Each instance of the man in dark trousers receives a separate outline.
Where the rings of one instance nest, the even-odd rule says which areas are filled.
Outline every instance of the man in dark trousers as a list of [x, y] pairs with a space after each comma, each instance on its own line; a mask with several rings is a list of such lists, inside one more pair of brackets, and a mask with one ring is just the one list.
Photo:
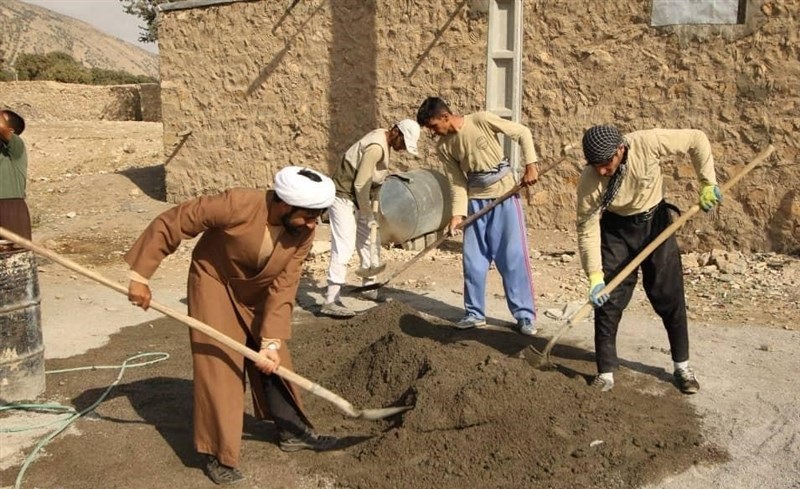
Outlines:
[[[612, 278], [671, 223], [670, 209], [678, 210], [664, 201], [663, 184], [660, 161], [664, 156], [689, 154], [700, 182], [699, 205], [706, 212], [723, 200], [716, 180], [711, 146], [705, 134], [698, 130], [655, 129], [638, 131], [623, 135], [612, 125], [597, 125], [586, 131], [582, 143], [587, 164], [581, 174], [577, 195], [577, 223], [578, 245], [584, 271], [589, 279], [589, 298], [595, 305], [595, 345], [598, 373], [592, 384], [604, 392], [614, 387], [613, 371], [618, 367], [616, 339], [619, 322], [631, 298], [637, 279], [637, 271], [633, 272], [609, 294], [600, 294], [606, 282]], [[641, 263], [644, 289], [654, 309], [661, 318], [666, 329], [674, 366], [674, 379], [682, 392], [692, 394], [699, 391], [699, 383], [689, 364], [689, 343], [681, 257], [676, 238], [672, 235]]]
[[25, 145], [20, 136], [25, 128], [24, 118], [10, 110], [4, 108], [0, 113], [0, 226], [5, 228], [27, 239], [31, 239], [31, 221], [28, 207], [25, 200], [27, 179], [27, 154]]

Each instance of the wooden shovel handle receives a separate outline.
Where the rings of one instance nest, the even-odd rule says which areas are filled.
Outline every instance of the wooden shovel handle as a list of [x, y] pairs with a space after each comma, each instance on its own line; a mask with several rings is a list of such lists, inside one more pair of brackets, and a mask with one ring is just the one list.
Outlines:
[[[128, 295], [128, 289], [100, 274], [86, 268], [69, 259], [36, 244], [0, 226], [0, 236], [19, 245], [110, 288], [126, 296]], [[270, 361], [258, 353], [232, 339], [208, 325], [194, 318], [158, 302], [152, 300], [150, 305], [153, 309], [173, 318], [198, 331], [214, 339], [252, 361]], [[360, 413], [347, 401], [334, 393], [284, 367], [279, 367], [274, 373], [291, 382], [309, 393], [320, 397], [336, 405], [340, 410], [353, 417], [358, 417]]]
[[[627, 278], [652, 252], [672, 235], [700, 210], [699, 205], [695, 204], [668, 227], [664, 230], [650, 243], [601, 290], [598, 295], [609, 294]], [[548, 343], [543, 352], [543, 363], [549, 362], [549, 356], [550, 352], [561, 336], [569, 330], [571, 326], [581, 320], [593, 310], [593, 305], [591, 301], [587, 301], [565, 324]], [[770, 144], [736, 175], [725, 183], [721, 188], [723, 195], [754, 168], [768, 158], [776, 149]]]

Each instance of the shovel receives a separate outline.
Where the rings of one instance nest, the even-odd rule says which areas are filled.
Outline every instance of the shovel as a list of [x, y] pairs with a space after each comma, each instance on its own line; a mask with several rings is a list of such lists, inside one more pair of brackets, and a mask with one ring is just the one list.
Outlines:
[[[349, 417], [366, 420], [380, 420], [403, 412], [412, 408], [412, 406], [393, 407], [377, 409], [355, 409], [351, 403], [336, 394], [313, 382], [289, 370], [279, 366], [274, 373], [311, 394], [333, 403], [336, 407]], [[0, 226], [0, 236], [66, 267], [127, 296], [127, 288], [60, 255], [36, 244]], [[214, 329], [210, 326], [196, 319], [155, 301], [151, 301], [150, 307], [216, 340], [252, 361], [264, 361], [265, 357]]]
[[[601, 290], [598, 295], [610, 294], [620, 284], [657, 248], [672, 235], [700, 210], [699, 205], [695, 204], [678, 219], [665, 229], [650, 243]], [[584, 318], [593, 308], [592, 301], [587, 301], [579, 310], [575, 312], [548, 342], [543, 352], [538, 367], [543, 369], [550, 368], [554, 366], [550, 360], [550, 352], [561, 337], [576, 323]], [[725, 183], [721, 188], [723, 195], [751, 170], [769, 157], [773, 152], [775, 148], [771, 144], [758, 155], [735, 176]]]
[[[370, 262], [371, 266], [368, 268], [360, 268], [354, 273], [361, 278], [372, 278], [383, 272], [387, 265], [380, 263], [377, 240], [378, 236], [378, 227], [376, 221], [370, 228]], [[377, 218], [378, 210], [378, 201], [376, 198], [372, 203], [373, 220]]]
[[[413, 257], [406, 263], [392, 273], [385, 279], [376, 283], [357, 287], [350, 289], [350, 293], [357, 293], [381, 288], [393, 280], [399, 275], [407, 270], [430, 252], [442, 244], [446, 239], [451, 236], [447, 233], [444, 234]], [[518, 184], [502, 195], [498, 197], [491, 203], [479, 211], [469, 216], [463, 220], [457, 229], [464, 229], [475, 221], [489, 212], [495, 207], [520, 191], [524, 187], [520, 184]], [[563, 157], [556, 162], [540, 172], [540, 176], [545, 174], [562, 163], [568, 158], [567, 154], [573, 147], [573, 145], [566, 145], [562, 151]]]

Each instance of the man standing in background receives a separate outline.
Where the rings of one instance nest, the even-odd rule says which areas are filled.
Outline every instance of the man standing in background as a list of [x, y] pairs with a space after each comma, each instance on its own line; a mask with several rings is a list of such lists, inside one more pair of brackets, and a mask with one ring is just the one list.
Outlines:
[[[342, 318], [354, 317], [355, 312], [342, 304], [340, 300], [341, 287], [345, 282], [348, 264], [354, 252], [358, 252], [362, 271], [378, 265], [371, 260], [379, 260], [380, 242], [371, 243], [371, 231], [378, 226], [372, 207], [371, 191], [374, 185], [381, 185], [389, 173], [390, 148], [395, 151], [405, 150], [417, 156], [417, 144], [421, 131], [419, 126], [414, 120], [404, 119], [388, 129], [377, 129], [368, 133], [348, 149], [333, 177], [336, 188], [336, 197], [329, 211], [331, 239], [331, 259], [328, 272], [326, 298], [320, 313], [328, 316]], [[375, 301], [380, 299], [377, 290], [362, 293], [363, 298]], [[374, 283], [375, 277], [363, 277], [362, 286]], [[371, 256], [373, 248], [377, 256]]]
[[31, 222], [29, 210], [25, 200], [27, 179], [27, 154], [25, 145], [20, 136], [25, 128], [24, 118], [10, 110], [4, 108], [0, 113], [0, 226], [5, 228], [27, 239], [31, 240]]

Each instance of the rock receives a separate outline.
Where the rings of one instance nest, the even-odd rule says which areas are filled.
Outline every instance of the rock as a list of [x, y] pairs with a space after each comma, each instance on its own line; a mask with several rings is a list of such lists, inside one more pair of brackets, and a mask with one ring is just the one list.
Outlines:
[[82, 301], [86, 301], [90, 300], [90, 296], [86, 294], [80, 294], [78, 297], [79, 300]]
[[709, 263], [716, 266], [719, 270], [721, 272], [725, 274], [741, 274], [747, 272], [747, 264], [741, 253], [737, 252], [729, 252], [725, 250], [715, 249], [711, 253]]
[[141, 191], [137, 188], [133, 188], [129, 193], [130, 196], [135, 197], [139, 196], [141, 195]]
[[72, 211], [68, 213], [64, 216], [70, 219], [75, 218], [77, 215], [77, 213], [73, 211]]

